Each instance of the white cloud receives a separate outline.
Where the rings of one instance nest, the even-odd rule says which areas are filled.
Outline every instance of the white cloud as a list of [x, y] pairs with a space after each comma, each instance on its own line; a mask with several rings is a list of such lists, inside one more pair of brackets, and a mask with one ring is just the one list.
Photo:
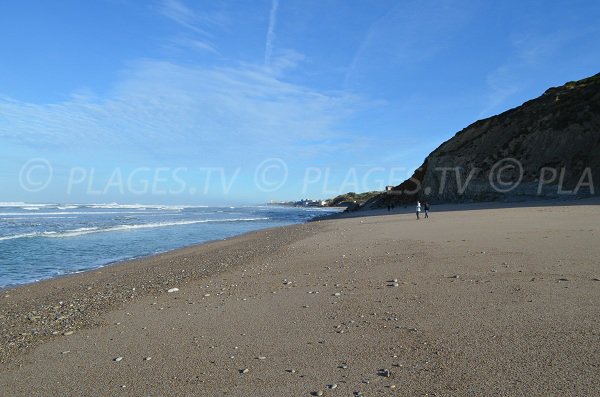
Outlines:
[[446, 48], [452, 37], [453, 33], [463, 26], [472, 16], [477, 5], [464, 2], [452, 2], [448, 0], [435, 0], [427, 2], [409, 0], [396, 3], [384, 14], [373, 21], [366, 31], [347, 69], [343, 85], [348, 86], [354, 78], [359, 77], [362, 72], [368, 75], [373, 72], [373, 68], [393, 65], [399, 73], [406, 66], [422, 63], [429, 60], [442, 50]]
[[[35, 104], [0, 98], [0, 138], [23, 146], [68, 147], [86, 147], [100, 150], [126, 146], [133, 150], [150, 147], [193, 154], [227, 152], [228, 148], [252, 151], [270, 150], [274, 151], [293, 150], [297, 145], [314, 140], [335, 139], [339, 133], [335, 124], [353, 114], [361, 105], [360, 99], [342, 92], [323, 92], [286, 82], [263, 68], [250, 65], [215, 68], [199, 66], [183, 66], [168, 62], [145, 60], [132, 66], [108, 96], [101, 98], [77, 95], [64, 102], [52, 104]], [[280, 62], [291, 65], [299, 55], [294, 53]]]
[[273, 44], [275, 37], [275, 29], [277, 17], [277, 10], [279, 5], [278, 0], [272, 0], [272, 3], [269, 15], [269, 21], [266, 38], [265, 48], [265, 52], [264, 63], [266, 67], [270, 65], [273, 49]]
[[170, 49], [174, 48], [186, 51], [193, 50], [191, 51], [207, 52], [211, 53], [215, 55], [221, 55], [214, 45], [208, 40], [202, 40], [183, 36], [179, 36], [181, 37], [174, 38], [168, 41], [165, 47]]
[[208, 34], [205, 30], [201, 29], [197, 26], [199, 19], [196, 13], [179, 0], [165, 0], [161, 3], [161, 7], [162, 14], [183, 27], [194, 31], [198, 33]]
[[511, 44], [513, 50], [503, 63], [487, 74], [486, 82], [489, 89], [487, 104], [480, 113], [478, 117], [487, 117], [495, 113], [513, 97], [529, 85], [527, 77], [549, 63], [554, 56], [561, 53], [561, 49], [577, 38], [577, 36], [566, 31], [557, 30], [546, 34], [537, 34], [521, 32], [512, 34]]
[[173, 21], [194, 37], [192, 38], [187, 37], [174, 39], [171, 44], [194, 49], [208, 51], [214, 53], [218, 53], [214, 41], [214, 36], [211, 30], [216, 27], [224, 27], [224, 18], [220, 15], [215, 13], [211, 14], [206, 12], [198, 13], [179, 0], [163, 0], [160, 4], [159, 9], [162, 15]]
[[506, 64], [499, 67], [487, 75], [486, 82], [489, 88], [487, 103], [483, 110], [479, 113], [478, 117], [488, 117], [495, 114], [495, 110], [509, 98], [517, 93], [520, 89], [520, 85], [517, 79], [515, 71], [515, 65], [510, 65]]

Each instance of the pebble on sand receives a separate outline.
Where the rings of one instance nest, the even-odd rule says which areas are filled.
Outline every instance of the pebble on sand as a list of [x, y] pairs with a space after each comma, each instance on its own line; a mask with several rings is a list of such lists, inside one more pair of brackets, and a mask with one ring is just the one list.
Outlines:
[[240, 373], [245, 374], [249, 372], [249, 368], [243, 368], [245, 369], [241, 369], [240, 372]]
[[123, 359], [123, 357], [117, 357], [113, 359], [113, 361], [118, 362], [122, 361]]
[[387, 369], [381, 369], [378, 374], [381, 376], [386, 377], [390, 377], [391, 375], [391, 371]]
[[167, 291], [169, 293], [177, 292], [180, 290], [177, 288], [172, 288]]

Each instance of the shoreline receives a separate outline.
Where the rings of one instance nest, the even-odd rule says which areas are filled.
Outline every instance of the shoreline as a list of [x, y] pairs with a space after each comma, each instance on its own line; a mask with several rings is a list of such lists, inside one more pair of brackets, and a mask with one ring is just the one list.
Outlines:
[[[340, 211], [336, 208], [319, 211], [308, 209], [297, 209], [281, 210], [259, 206], [250, 206], [237, 210], [218, 210], [214, 208], [187, 211], [183, 208], [138, 208], [142, 212], [130, 212], [126, 205], [115, 205], [115, 212], [91, 205], [89, 209], [80, 209], [77, 204], [68, 206], [69, 210], [74, 209], [71, 215], [56, 210], [59, 205], [54, 204], [45, 211], [27, 211], [21, 216], [23, 210], [10, 205], [5, 215], [9, 216], [1, 229], [0, 245], [11, 255], [2, 257], [0, 262], [4, 268], [0, 282], [0, 291], [101, 268], [130, 260], [143, 258], [195, 245], [232, 237], [254, 230], [303, 223], [317, 215]], [[40, 219], [36, 224], [25, 214]]]
[[[600, 205], [600, 196], [594, 196], [592, 197], [568, 197], [564, 199], [558, 198], [550, 198], [538, 200], [509, 201], [467, 202], [447, 203], [433, 204], [430, 211], [440, 212], [457, 211], [474, 211], [496, 209], [529, 208], [542, 207], [573, 206]], [[307, 222], [313, 222], [323, 220], [329, 220], [355, 218], [384, 215], [407, 214], [414, 214], [414, 205], [405, 205], [389, 211], [385, 208], [369, 210], [362, 210], [347, 212], [343, 211], [338, 213], [328, 215], [316, 216]]]
[[[213, 240], [174, 249], [169, 251], [111, 263], [100, 267], [6, 288], [0, 290], [0, 320], [11, 327], [21, 328], [10, 334], [0, 333], [0, 364], [14, 356], [15, 351], [26, 350], [55, 336], [84, 328], [93, 328], [102, 324], [98, 319], [101, 315], [131, 300], [145, 296], [165, 293], [176, 284], [186, 283], [221, 272], [228, 268], [231, 254], [222, 250], [247, 250], [253, 255], [261, 254], [247, 248], [248, 244], [271, 236], [284, 230], [292, 237], [302, 233], [302, 228], [306, 223], [274, 227], [252, 231], [220, 240]], [[63, 312], [67, 311], [71, 300], [84, 304], [86, 308], [94, 306], [92, 311], [83, 316], [77, 315], [62, 323], [51, 321], [58, 317], [65, 317]], [[157, 268], [163, 268], [164, 274], [160, 272], [153, 275], [154, 279], [144, 282], [140, 280], [147, 272], [156, 272]], [[203, 266], [201, 270], [190, 268], [192, 260], [200, 260]], [[101, 298], [88, 302], [78, 302], [91, 300], [84, 295], [98, 294]], [[164, 263], [177, 266], [170, 269], [164, 269]], [[63, 302], [58, 308], [56, 302]], [[184, 263], [174, 263], [180, 259]]]
[[[29, 287], [37, 285], [37, 284], [70, 277], [89, 273], [115, 266], [123, 265], [135, 261], [141, 261], [166, 254], [175, 253], [176, 251], [196, 248], [205, 245], [233, 239], [254, 233], [273, 229], [286, 228], [286, 227], [299, 225], [304, 223], [301, 223], [297, 224], [270, 227], [246, 232], [221, 239], [208, 240], [201, 242], [191, 244], [180, 247], [129, 258], [111, 261], [88, 269], [78, 271], [54, 276], [21, 284], [9, 285], [0, 288], [0, 295], [4, 295], [9, 291], [24, 287]], [[305, 223], [313, 221], [310, 220]]]
[[268, 229], [103, 268], [12, 290], [7, 299], [0, 295], [1, 339], [0, 389], [13, 395], [231, 395], [309, 395], [313, 393], [387, 395], [396, 393], [408, 395], [590, 395], [600, 387], [600, 353], [596, 348], [600, 325], [600, 273], [597, 263], [599, 255], [600, 207], [590, 204], [432, 212], [429, 220], [416, 221], [412, 213], [329, 220]]

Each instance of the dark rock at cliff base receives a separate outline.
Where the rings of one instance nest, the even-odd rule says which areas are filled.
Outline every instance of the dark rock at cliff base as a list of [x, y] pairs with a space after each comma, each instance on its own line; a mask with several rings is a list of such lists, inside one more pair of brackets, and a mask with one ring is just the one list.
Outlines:
[[360, 209], [383, 208], [390, 204], [402, 205], [412, 203], [419, 199], [431, 202], [510, 201], [563, 197], [570, 198], [598, 195], [600, 188], [600, 73], [591, 77], [549, 89], [539, 97], [498, 115], [473, 123], [442, 144], [427, 157], [411, 178], [366, 202]]

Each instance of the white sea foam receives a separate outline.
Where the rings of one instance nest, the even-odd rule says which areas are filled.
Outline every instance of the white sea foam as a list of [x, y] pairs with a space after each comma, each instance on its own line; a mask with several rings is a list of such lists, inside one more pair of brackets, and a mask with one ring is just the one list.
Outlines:
[[74, 209], [82, 207], [96, 209], [121, 209], [144, 210], [152, 209], [153, 210], [170, 210], [179, 211], [188, 208], [206, 208], [209, 206], [203, 205], [174, 205], [152, 204], [129, 204], [107, 203], [93, 203], [89, 204], [75, 203], [65, 203], [61, 204], [55, 203], [37, 203], [15, 202], [0, 202], [0, 208], [17, 208], [25, 210], [38, 210], [42, 208], [55, 208], [61, 210]]
[[27, 203], [21, 202], [0, 202], [0, 207], [16, 207], [25, 205]]
[[135, 214], [140, 215], [139, 211], [70, 211], [68, 212], [39, 212], [33, 213], [13, 212], [15, 213], [8, 212], [4, 212], [0, 213], [0, 216], [12, 216], [10, 215], [19, 216], [28, 216], [35, 217], [40, 216], [63, 215], [103, 215], [126, 214]]
[[0, 207], [12, 207], [16, 208], [23, 207], [44, 207], [51, 206], [54, 204], [37, 204], [21, 202], [0, 202]]
[[148, 204], [133, 204], [102, 203], [98, 204], [89, 204], [83, 205], [88, 208], [101, 209], [119, 209], [152, 210], [165, 210], [180, 211], [187, 208], [205, 208], [209, 207], [200, 205], [196, 206], [174, 205]]
[[262, 218], [246, 218], [224, 219], [213, 219], [165, 222], [143, 224], [125, 225], [120, 225], [107, 228], [99, 228], [95, 227], [87, 228], [81, 228], [63, 231], [50, 231], [26, 233], [8, 236], [0, 237], [0, 241], [10, 240], [24, 238], [44, 237], [47, 238], [57, 238], [74, 237], [94, 233], [114, 232], [165, 227], [186, 225], [217, 222], [247, 222], [264, 220], [268, 220], [269, 218], [260, 217]]
[[[29, 217], [2, 217], [0, 220], [6, 221], [25, 220], [30, 220], [33, 218]], [[43, 217], [43, 219], [77, 219], [77, 217], [75, 216], [45, 216], [47, 217]]]
[[26, 233], [8, 236], [6, 236], [0, 237], [0, 241], [10, 240], [22, 238], [35, 237], [39, 236], [39, 232], [33, 232], [31, 233]]

